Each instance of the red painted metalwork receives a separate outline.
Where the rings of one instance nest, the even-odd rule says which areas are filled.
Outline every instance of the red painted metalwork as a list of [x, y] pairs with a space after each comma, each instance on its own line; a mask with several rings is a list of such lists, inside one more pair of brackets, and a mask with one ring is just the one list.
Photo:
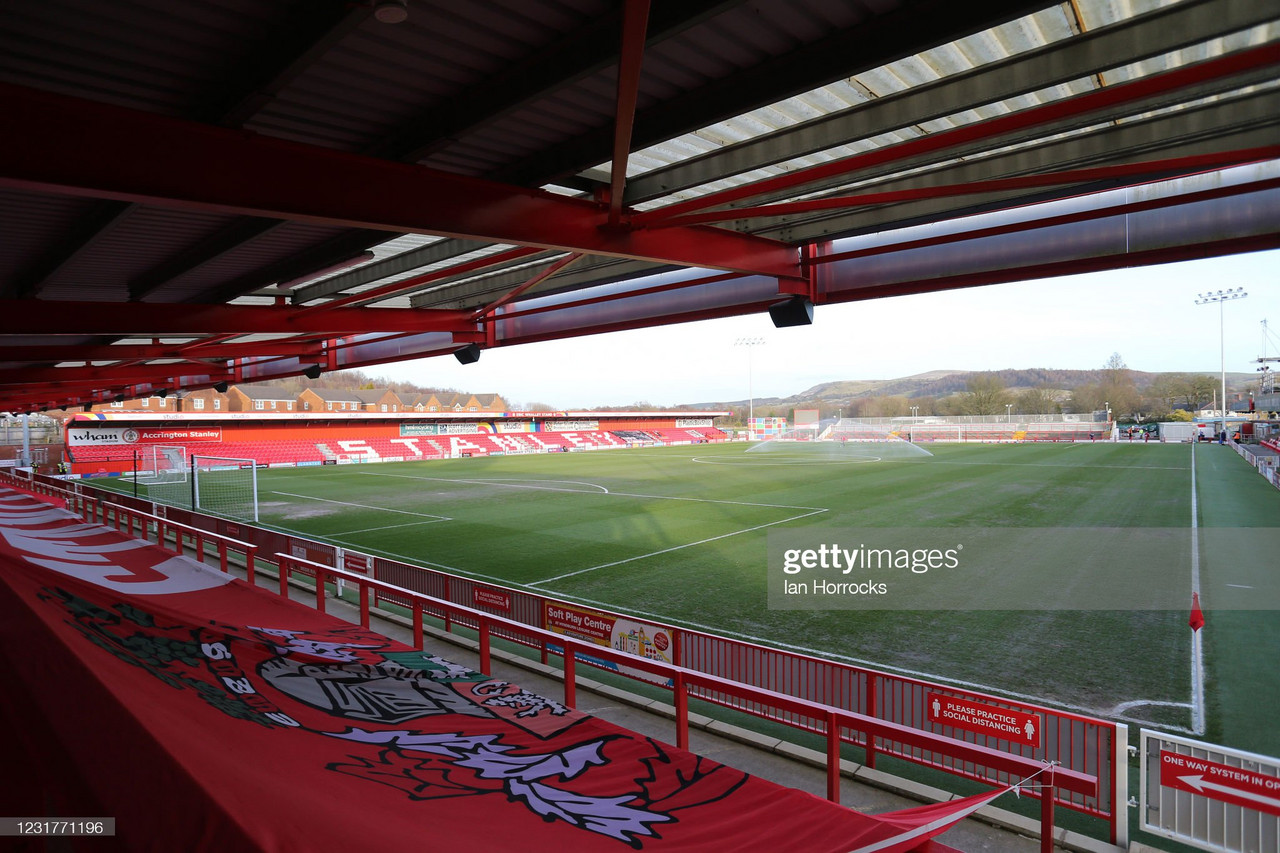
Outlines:
[[647, 227], [665, 227], [669, 225], [689, 225], [777, 216], [782, 216], [942, 197], [951, 197], [1126, 178], [1149, 178], [1133, 182], [1137, 185], [1280, 157], [1280, 146], [1267, 146], [1259, 148], [1117, 165], [1058, 171], [1047, 173], [899, 190], [841, 195], [794, 202], [783, 202], [760, 206], [735, 208], [676, 216], [652, 223]]
[[[591, 665], [594, 659], [665, 677], [671, 685], [678, 718], [677, 744], [688, 744], [688, 698], [693, 697], [820, 734], [838, 733], [836, 740], [881, 752], [995, 785], [1044, 773], [1044, 760], [1061, 762], [1039, 789], [1025, 792], [1042, 798], [1042, 818], [1058, 804], [1109, 820], [1114, 841], [1118, 817], [1127, 806], [1115, 800], [1118, 771], [1110, 747], [1115, 735], [1076, 742], [1076, 730], [1091, 727], [1099, 733], [1115, 732], [1116, 724], [1067, 712], [825, 660], [696, 631], [667, 627], [687, 662], [679, 666], [646, 659], [546, 630], [540, 620], [548, 599], [524, 591], [485, 584], [512, 596], [511, 618], [491, 614], [458, 602], [471, 600], [473, 584], [468, 580], [378, 557], [371, 577], [285, 553], [299, 544], [336, 560], [332, 547], [242, 524], [237, 529], [260, 550], [276, 548], [280, 595], [288, 595], [288, 578], [295, 573], [315, 578], [317, 606], [323, 606], [323, 583], [328, 576], [373, 589], [375, 598], [414, 608], [415, 634], [419, 636], [421, 613], [427, 611], [451, 624], [477, 629], [485, 667], [492, 632], [532, 648], [561, 647], [565, 657]], [[921, 698], [931, 691], [1040, 714], [1053, 728], [1046, 729], [1043, 749], [1014, 748], [991, 736], [966, 735], [963, 740], [944, 726], [928, 725]], [[89, 501], [57, 480], [34, 474], [30, 480], [67, 499], [69, 507], [81, 512]], [[170, 507], [169, 514], [217, 529], [227, 521]], [[873, 681], [880, 681], [880, 703], [863, 704]], [[822, 695], [820, 684], [843, 683], [837, 695]], [[414, 588], [423, 586], [457, 595], [452, 600]], [[120, 495], [114, 499], [125, 506], [133, 501]], [[389, 568], [401, 584], [385, 579]], [[828, 755], [837, 752], [828, 739]], [[565, 677], [574, 677], [572, 664]]]
[[478, 320], [490, 315], [501, 307], [565, 269], [582, 258], [582, 254], [572, 254], [558, 260], [530, 279], [510, 291], [502, 297], [474, 313], [473, 317]]
[[[716, 693], [732, 696], [744, 707], [753, 707], [757, 715], [786, 720], [824, 718], [828, 734], [828, 797], [839, 801], [839, 745], [843, 728], [861, 733], [866, 740], [877, 739], [903, 743], [913, 750], [943, 753], [956, 762], [991, 767], [1006, 777], [1037, 778], [1042, 804], [1042, 832], [1051, 846], [1055, 791], [1086, 797], [1097, 797], [1100, 783], [1095, 775], [1068, 769], [1046, 769], [1040, 761], [877, 719], [862, 714], [669, 664], [639, 657], [541, 628], [528, 626], [455, 603], [434, 600], [433, 605], [454, 614], [456, 620], [476, 623], [479, 639], [481, 671], [488, 675], [490, 659], [489, 649], [494, 626], [506, 626], [505, 636], [523, 638], [526, 645], [545, 646], [552, 643], [562, 649], [566, 697], [575, 695], [576, 661], [581, 653], [616, 667], [627, 667], [663, 677], [672, 685], [676, 709], [678, 747], [689, 748], [688, 698], [696, 690], [699, 694]], [[359, 574], [279, 553], [283, 575], [296, 566], [317, 578], [317, 589], [323, 591], [323, 579], [329, 575], [417, 600], [426, 596]]]
[[894, 296], [918, 294], [969, 287], [1081, 274], [1102, 271], [1124, 266], [1142, 266], [1201, 259], [1205, 257], [1270, 250], [1280, 248], [1280, 232], [1257, 236], [1188, 246], [1174, 246], [1149, 251], [1124, 253], [1119, 264], [1117, 258], [1102, 256], [1036, 265], [1025, 265], [1015, 269], [987, 271], [888, 284], [826, 295], [825, 303], [836, 303]]
[[[651, 233], [602, 228], [608, 217], [595, 203], [426, 168], [240, 132], [8, 84], [0, 84], [0, 114], [24, 133], [0, 135], [0, 187], [122, 200], [170, 208], [261, 216], [338, 226], [458, 237], [780, 277], [800, 277], [798, 250], [784, 243], [716, 228], [672, 229]], [[219, 162], [217, 173], [191, 168], [192, 163]], [[95, 157], [84, 157], [82, 139], [93, 138]], [[341, 173], [341, 183], [319, 179]]]
[[618, 66], [614, 140], [612, 154], [608, 220], [609, 227], [618, 227], [621, 223], [621, 214], [640, 77], [650, 5], [649, 0], [625, 0], [620, 56]]
[[[813, 264], [828, 264], [851, 259], [971, 240], [1083, 221], [1163, 208], [1272, 189], [1280, 187], [1280, 179], [1267, 179], [1244, 184], [1234, 184], [1207, 190], [1144, 200], [1061, 215], [1027, 220], [914, 240], [883, 244], [871, 247], [813, 257], [809, 262]], [[1013, 210], [1029, 206], [1007, 208]]]
[[818, 181], [850, 174], [864, 168], [899, 161], [918, 154], [937, 153], [962, 144], [982, 140], [994, 140], [1002, 134], [1025, 130], [1067, 118], [1083, 116], [1102, 109], [1127, 104], [1206, 81], [1225, 78], [1280, 64], [1280, 45], [1268, 44], [1220, 57], [994, 118], [843, 158], [819, 165], [666, 206], [657, 210], [634, 214], [632, 221], [636, 226], [674, 219], [678, 216], [784, 190], [794, 190]]
[[308, 312], [318, 312], [351, 305], [369, 303], [411, 290], [428, 283], [462, 275], [531, 256], [545, 250], [531, 247], [519, 247], [513, 249], [393, 282], [346, 296], [333, 299], [307, 308]]
[[79, 301], [0, 300], [0, 334], [105, 335], [207, 334], [211, 330], [239, 333], [291, 333], [337, 335], [383, 332], [474, 331], [468, 312], [436, 309], [338, 308], [324, 312], [301, 308], [269, 306], [83, 302]]

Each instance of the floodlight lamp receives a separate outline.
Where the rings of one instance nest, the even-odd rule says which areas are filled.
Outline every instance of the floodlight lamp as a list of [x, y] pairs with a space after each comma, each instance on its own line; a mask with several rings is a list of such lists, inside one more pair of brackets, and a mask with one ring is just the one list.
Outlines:
[[377, 21], [387, 24], [397, 24], [406, 20], [409, 14], [406, 0], [379, 0], [374, 5], [374, 16]]
[[314, 380], [319, 378], [322, 372], [322, 368], [321, 365], [316, 364], [310, 366], [303, 370], [303, 374], [306, 378]]

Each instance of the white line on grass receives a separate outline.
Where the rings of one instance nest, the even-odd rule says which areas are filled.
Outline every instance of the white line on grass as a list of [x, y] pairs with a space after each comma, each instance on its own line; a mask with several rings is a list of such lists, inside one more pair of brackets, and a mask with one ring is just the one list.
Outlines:
[[449, 521], [454, 519], [445, 516], [407, 511], [389, 508], [321, 498], [313, 496], [273, 491], [269, 494], [272, 494], [341, 505], [345, 506], [413, 516], [432, 519], [438, 521]]
[[387, 525], [348, 531], [339, 531], [336, 535], [345, 536], [359, 535], [372, 532], [416, 526], [438, 523], [441, 521], [452, 520], [445, 518], [434, 518], [428, 520], [391, 525]]
[[474, 479], [431, 477], [361, 471], [357, 473], [365, 476], [386, 477], [426, 481], [491, 486], [498, 486], [579, 494], [590, 493], [580, 489], [553, 488], [542, 484], [549, 483], [577, 485], [587, 486], [606, 494], [611, 494], [607, 488], [594, 483], [580, 481], [532, 480], [525, 482], [515, 482], [507, 478], [494, 478]]
[[[1205, 712], [1204, 679], [1205, 677], [1201, 636], [1201, 631], [1195, 630], [1192, 635], [1191, 675], [1192, 679], [1192, 728], [1195, 734], [1202, 735], [1206, 729]], [[1199, 539], [1198, 528], [1198, 508], [1196, 486], [1195, 457], [1195, 441], [1191, 445], [1191, 584], [1193, 593], [1198, 594], [1200, 590]]]
[[407, 555], [350, 543], [343, 539], [316, 533], [300, 531], [280, 525], [262, 525], [278, 532], [296, 534], [302, 537], [346, 547], [350, 546], [362, 553], [386, 557], [394, 561], [408, 565], [437, 569], [441, 571], [490, 581], [500, 585], [518, 587], [522, 585], [505, 578], [472, 571], [432, 561], [415, 558], [415, 562], [409, 563]]
[[901, 459], [892, 461], [907, 464], [969, 465], [976, 466], [996, 466], [1046, 468], [1062, 468], [1081, 469], [1094, 468], [1113, 471], [1119, 468], [1130, 471], [1159, 470], [1187, 470], [1186, 466], [1164, 466], [1142, 465], [1125, 466], [1115, 465], [1054, 464], [1036, 463], [992, 461], [967, 461], [945, 460], [934, 457], [930, 460], [918, 459]]
[[555, 483], [572, 483], [591, 486], [600, 490], [601, 494], [615, 497], [678, 501], [778, 509], [807, 510], [818, 512], [827, 512], [828, 508], [794, 505], [785, 505], [742, 501], [633, 493], [613, 492], [596, 484], [578, 481], [565, 481], [531, 480], [528, 484], [516, 483], [505, 480], [465, 479], [424, 477], [412, 475], [358, 472], [363, 475], [421, 480], [514, 488], [520, 488], [581, 494], [591, 494], [582, 490], [546, 488], [535, 484], [548, 482]]
[[803, 514], [691, 542], [652, 552], [570, 572], [529, 583], [528, 586], [534, 587], [579, 575], [685, 549], [691, 547], [716, 541], [807, 517], [829, 511], [825, 509], [817, 509]]

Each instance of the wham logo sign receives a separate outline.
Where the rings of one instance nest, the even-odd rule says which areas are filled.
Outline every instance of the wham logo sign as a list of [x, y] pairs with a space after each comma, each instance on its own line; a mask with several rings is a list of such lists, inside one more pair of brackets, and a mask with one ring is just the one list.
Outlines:
[[1268, 814], [1280, 816], [1280, 777], [1266, 775], [1246, 769], [1162, 750], [1160, 754], [1160, 784], [1164, 787], [1193, 793], [1218, 801], [1236, 805]]
[[84, 429], [70, 429], [66, 439], [71, 446], [99, 446], [165, 444], [182, 444], [194, 442], [222, 442], [222, 431], [220, 427], [200, 428], [143, 428], [121, 427], [93, 427]]

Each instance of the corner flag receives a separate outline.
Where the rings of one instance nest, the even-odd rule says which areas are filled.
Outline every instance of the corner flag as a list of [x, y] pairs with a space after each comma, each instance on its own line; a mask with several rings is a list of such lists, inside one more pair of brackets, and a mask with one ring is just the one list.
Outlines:
[[1193, 632], [1200, 630], [1205, 625], [1205, 619], [1198, 598], [1198, 593], [1193, 593], [1193, 600], [1189, 620], [1189, 624]]

